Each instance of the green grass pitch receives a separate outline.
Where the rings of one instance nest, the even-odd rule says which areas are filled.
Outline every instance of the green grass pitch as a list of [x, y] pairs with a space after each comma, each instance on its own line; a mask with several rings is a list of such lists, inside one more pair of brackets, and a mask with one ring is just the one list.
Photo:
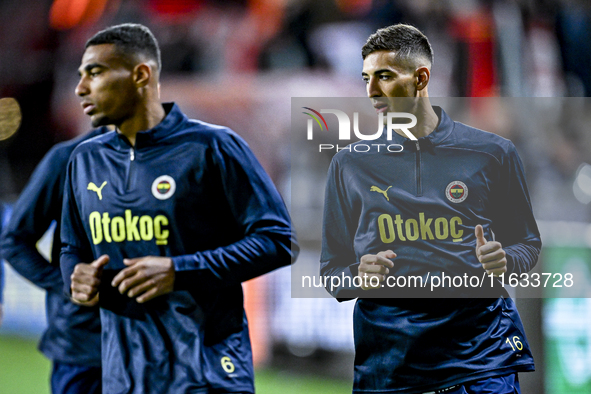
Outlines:
[[[8, 394], [49, 394], [49, 377], [51, 366], [50, 362], [36, 349], [36, 341], [10, 336], [0, 336], [0, 392]], [[344, 394], [351, 393], [351, 383], [346, 381], [340, 381], [311, 376], [303, 376], [292, 374], [287, 371], [280, 371], [268, 368], [257, 370], [255, 377], [256, 394], [299, 394], [304, 393], [317, 394]]]

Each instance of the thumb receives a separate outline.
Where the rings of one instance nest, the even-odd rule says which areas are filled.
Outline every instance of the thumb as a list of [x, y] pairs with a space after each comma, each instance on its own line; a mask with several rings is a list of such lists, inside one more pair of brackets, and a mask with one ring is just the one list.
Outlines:
[[107, 265], [110, 260], [110, 257], [107, 255], [103, 255], [101, 256], [90, 264], [92, 267], [103, 270], [102, 269], [103, 267]]
[[397, 256], [397, 254], [391, 250], [387, 250], [386, 253], [386, 257], [392, 259], [392, 258], [396, 258]]
[[475, 227], [476, 245], [477, 249], [481, 247], [486, 244], [487, 241], [484, 237], [483, 227], [479, 224]]

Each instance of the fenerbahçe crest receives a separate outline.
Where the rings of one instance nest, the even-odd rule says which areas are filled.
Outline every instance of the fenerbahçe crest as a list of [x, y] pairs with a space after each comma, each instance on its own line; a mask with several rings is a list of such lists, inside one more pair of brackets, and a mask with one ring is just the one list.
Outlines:
[[467, 198], [468, 194], [468, 190], [467, 185], [460, 181], [453, 181], [448, 185], [446, 189], [445, 194], [448, 199], [449, 200], [454, 203], [461, 203]]
[[165, 200], [171, 197], [174, 193], [176, 188], [176, 184], [173, 178], [167, 175], [162, 175], [155, 179], [152, 185], [151, 189], [152, 193], [157, 199], [161, 200]]

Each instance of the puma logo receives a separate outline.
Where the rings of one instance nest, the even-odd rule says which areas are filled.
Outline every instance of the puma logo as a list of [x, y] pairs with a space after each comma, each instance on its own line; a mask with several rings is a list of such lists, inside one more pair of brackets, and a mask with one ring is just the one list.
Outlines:
[[389, 201], [389, 196], [388, 198], [387, 191], [393, 186], [389, 186], [385, 191], [376, 186], [371, 186], [370, 191], [378, 192], [379, 193], [383, 194], [385, 198]]
[[92, 182], [89, 183], [87, 189], [93, 191], [97, 193], [99, 200], [102, 200], [102, 191], [103, 187], [107, 184], [107, 181], [104, 181], [100, 187], [101, 188], [98, 187]]

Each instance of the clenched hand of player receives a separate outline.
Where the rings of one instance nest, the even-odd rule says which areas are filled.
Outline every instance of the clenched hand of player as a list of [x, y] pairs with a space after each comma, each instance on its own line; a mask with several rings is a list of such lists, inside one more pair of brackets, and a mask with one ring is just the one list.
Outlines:
[[506, 254], [502, 247], [501, 243], [494, 241], [487, 241], [484, 237], [483, 228], [480, 224], [475, 227], [476, 243], [476, 255], [488, 275], [499, 276], [507, 272], [507, 263]]
[[74, 303], [85, 306], [93, 306], [97, 304], [99, 300], [99, 287], [101, 280], [103, 268], [109, 263], [109, 256], [103, 255], [91, 263], [80, 263], [75, 266], [73, 273], [71, 276], [71, 298]]
[[174, 266], [171, 259], [167, 257], [148, 256], [144, 257], [131, 259], [124, 259], [123, 262], [128, 267], [121, 271], [116, 275], [111, 283], [113, 287], [118, 287], [119, 292], [137, 300], [139, 304], [150, 300], [156, 297], [172, 292], [174, 285], [175, 275]]
[[[389, 272], [389, 269], [394, 267], [394, 263], [390, 260], [398, 256], [391, 250], [379, 252], [377, 255], [367, 254], [361, 257], [358, 271], [358, 275], [361, 279], [362, 286], [360, 287], [364, 290], [369, 290], [381, 288], [384, 280]], [[371, 277], [376, 277], [378, 281], [375, 280], [371, 281]]]

